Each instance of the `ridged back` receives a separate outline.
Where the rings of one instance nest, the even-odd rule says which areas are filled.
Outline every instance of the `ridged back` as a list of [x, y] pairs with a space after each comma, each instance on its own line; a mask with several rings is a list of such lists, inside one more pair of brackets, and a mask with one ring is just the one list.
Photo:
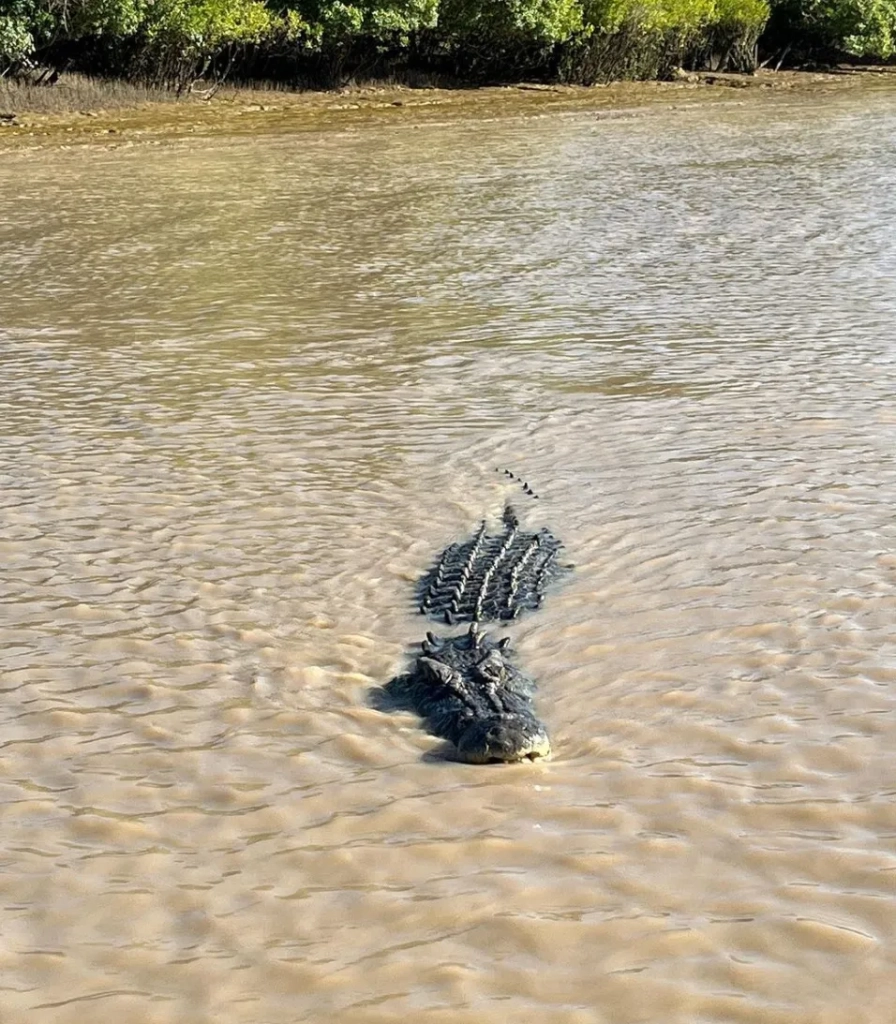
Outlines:
[[435, 566], [419, 581], [418, 592], [420, 611], [432, 618], [451, 623], [468, 622], [507, 621], [520, 615], [523, 611], [540, 607], [547, 585], [566, 570], [556, 561], [563, 544], [546, 529], [533, 533], [522, 530], [515, 509], [507, 504], [503, 518], [504, 527], [502, 533], [488, 534], [485, 520], [471, 540], [446, 547]]

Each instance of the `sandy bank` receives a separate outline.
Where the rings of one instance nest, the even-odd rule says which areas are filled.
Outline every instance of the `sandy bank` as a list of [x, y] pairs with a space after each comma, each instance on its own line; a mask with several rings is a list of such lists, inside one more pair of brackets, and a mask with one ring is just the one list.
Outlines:
[[[52, 109], [54, 103], [35, 103], [31, 95], [8, 93], [0, 99], [0, 150], [41, 145], [119, 144], [160, 141], [181, 137], [280, 133], [401, 123], [417, 124], [460, 118], [484, 119], [586, 109], [612, 116], [658, 106], [675, 106], [743, 100], [744, 94], [772, 96], [787, 92], [812, 97], [859, 88], [896, 88], [896, 69], [841, 69], [824, 73], [760, 71], [752, 76], [713, 73], [687, 74], [672, 82], [623, 82], [591, 87], [528, 84], [452, 90], [435, 88], [370, 87], [331, 92], [292, 92], [256, 89], [224, 89], [208, 101], [196, 95], [174, 100], [130, 98], [110, 91], [108, 108], [94, 88], [91, 98], [94, 109]], [[64, 91], [56, 94], [62, 107], [78, 98], [74, 89], [67, 99]], [[44, 110], [15, 109], [19, 105], [44, 106]]]

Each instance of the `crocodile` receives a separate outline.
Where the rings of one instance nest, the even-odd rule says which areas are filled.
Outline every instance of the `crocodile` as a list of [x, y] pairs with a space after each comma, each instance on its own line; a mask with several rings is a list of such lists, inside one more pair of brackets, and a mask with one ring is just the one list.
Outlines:
[[494, 641], [473, 622], [466, 634], [444, 638], [428, 633], [410, 671], [394, 678], [383, 688], [392, 705], [411, 708], [426, 719], [430, 732], [456, 745], [458, 760], [474, 764], [503, 763], [538, 759], [550, 755], [551, 747], [547, 731], [535, 714], [532, 699], [536, 687], [534, 681], [514, 666], [510, 659], [509, 638]]
[[420, 613], [450, 624], [466, 622], [507, 621], [514, 619], [526, 610], [540, 608], [547, 586], [570, 568], [557, 562], [562, 543], [545, 528], [534, 534], [521, 529], [518, 514], [508, 503], [504, 509], [502, 533], [489, 534], [485, 519], [474, 536], [463, 543], [451, 545], [444, 550], [434, 566], [420, 580], [416, 589]]
[[[536, 533], [524, 531], [512, 504], [504, 506], [502, 533], [489, 534], [485, 519], [473, 537], [445, 549], [434, 566], [417, 583], [417, 599], [420, 612], [450, 624], [470, 622], [467, 633], [439, 638], [430, 631], [417, 649], [410, 670], [392, 679], [380, 690], [376, 703], [382, 708], [406, 707], [425, 717], [431, 733], [455, 744], [457, 760], [478, 764], [516, 762], [547, 757], [552, 750], [547, 731], [533, 709], [534, 681], [512, 663], [508, 637], [495, 641], [480, 628], [480, 621], [507, 621], [541, 605], [548, 585], [572, 567], [557, 561], [563, 544], [545, 528]], [[524, 493], [537, 497], [530, 486], [505, 469], [505, 475], [523, 484]]]

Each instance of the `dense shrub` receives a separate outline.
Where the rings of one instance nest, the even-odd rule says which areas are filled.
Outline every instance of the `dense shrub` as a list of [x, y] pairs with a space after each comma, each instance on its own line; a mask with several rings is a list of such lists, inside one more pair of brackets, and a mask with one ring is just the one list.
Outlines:
[[28, 58], [33, 52], [35, 44], [34, 32], [39, 22], [38, 11], [29, 0], [0, 0], [0, 72], [7, 68], [16, 66]]
[[206, 72], [213, 59], [225, 52], [230, 56], [236, 55], [242, 45], [258, 42], [271, 32], [274, 20], [271, 12], [262, 0], [155, 0], [144, 7], [137, 31], [143, 45], [135, 62], [135, 70], [140, 78], [173, 85], [181, 89]]
[[584, 7], [583, 32], [565, 47], [560, 69], [561, 75], [569, 80], [586, 82], [667, 77], [675, 67], [709, 67], [745, 71], [754, 69], [756, 43], [770, 13], [765, 0], [607, 0], [587, 0]]
[[774, 46], [781, 48], [789, 46], [802, 55], [835, 58], [841, 55], [886, 60], [896, 54], [896, 0], [777, 0], [773, 7], [769, 34]]
[[[676, 66], [749, 70], [755, 66], [756, 43], [769, 17], [768, 0], [0, 0], [0, 75], [20, 72], [35, 61], [181, 87], [204, 73], [220, 77], [233, 68], [243, 77], [270, 73], [281, 79], [331, 85], [357, 76], [407, 73], [411, 70], [448, 73], [458, 79], [477, 80], [530, 76], [582, 82], [667, 76]], [[887, 58], [896, 51], [896, 0], [773, 0], [771, 32], [775, 46], [796, 51]]]

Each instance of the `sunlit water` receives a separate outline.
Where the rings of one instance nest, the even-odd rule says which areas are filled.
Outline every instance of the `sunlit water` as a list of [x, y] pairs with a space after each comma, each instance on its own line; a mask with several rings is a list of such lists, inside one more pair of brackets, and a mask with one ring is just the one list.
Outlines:
[[[769, 100], [600, 120], [591, 114], [4, 156], [0, 166], [0, 565], [0, 802], [0, 1017], [5, 1021], [260, 1024], [425, 1020], [434, 1024], [705, 1024], [893, 1024], [896, 992], [896, 95], [817, 102]], [[374, 710], [370, 693], [399, 669], [428, 626], [412, 607], [413, 583], [448, 541], [463, 539], [510, 497], [530, 527], [550, 526], [577, 570], [511, 632], [521, 665], [540, 681], [538, 704], [556, 749], [551, 762], [482, 768], [453, 763], [413, 715]], [[507, 467], [533, 484], [537, 502], [495, 470]]]

